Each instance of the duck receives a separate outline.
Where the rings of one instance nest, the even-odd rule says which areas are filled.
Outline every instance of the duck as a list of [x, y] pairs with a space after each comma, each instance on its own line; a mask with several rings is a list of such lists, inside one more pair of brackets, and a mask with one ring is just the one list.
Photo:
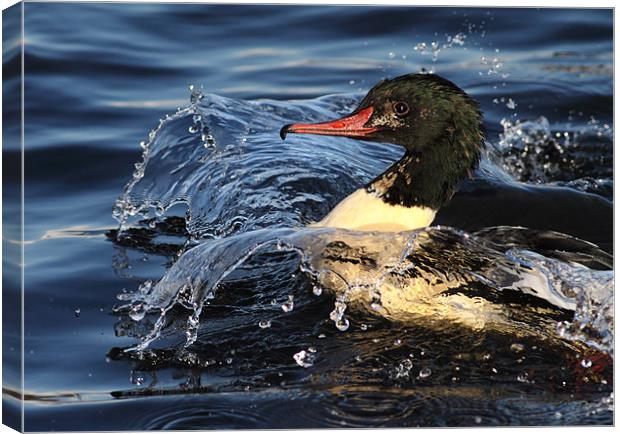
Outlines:
[[482, 113], [478, 103], [454, 83], [435, 74], [408, 74], [380, 82], [371, 89], [352, 113], [339, 119], [314, 124], [298, 123], [285, 125], [279, 133], [283, 140], [290, 134], [307, 134], [337, 136], [400, 145], [405, 151], [402, 157], [385, 171], [341, 201], [327, 216], [312, 226], [376, 232], [395, 232], [410, 231], [431, 225], [440, 208], [452, 197], [460, 181], [471, 176], [478, 165], [485, 145], [485, 132]]
[[[395, 144], [405, 148], [402, 157], [378, 176], [343, 199], [321, 220], [311, 225], [315, 228], [332, 228], [367, 233], [403, 233], [430, 226], [441, 208], [453, 195], [460, 181], [471, 176], [479, 164], [485, 144], [485, 133], [479, 104], [453, 82], [434, 74], [409, 74], [377, 83], [367, 94], [352, 113], [339, 119], [310, 124], [296, 123], [285, 125], [279, 133], [283, 141], [290, 134], [306, 134], [338, 136], [361, 140]], [[448, 318], [480, 329], [496, 313], [486, 314], [484, 322], [480, 322], [481, 303], [459, 293], [444, 297], [438, 296], [463, 284], [463, 279], [447, 280], [431, 276], [413, 267], [405, 275], [389, 273], [378, 280], [376, 273], [383, 273], [382, 267], [374, 267], [348, 258], [369, 258], [366, 263], [379, 264], [385, 238], [369, 236], [328, 244], [312, 266], [321, 271], [320, 286], [337, 295], [338, 300], [356, 309], [374, 305], [376, 313], [393, 320], [413, 316], [424, 318], [437, 317]], [[350, 281], [382, 281], [380, 287], [369, 291], [363, 286], [351, 286]], [[463, 308], [455, 309], [451, 306], [455, 300]], [[484, 304], [485, 311], [492, 312]]]
[[608, 253], [612, 252], [613, 204], [601, 196], [558, 186], [498, 182], [473, 176], [485, 149], [486, 135], [479, 103], [454, 83], [436, 74], [413, 73], [381, 81], [371, 89], [352, 113], [340, 119], [313, 124], [297, 123], [285, 125], [279, 132], [283, 140], [290, 134], [307, 134], [339, 136], [368, 141], [394, 144], [405, 148], [403, 156], [385, 171], [338, 203], [322, 220], [311, 225], [315, 227], [330, 227], [362, 231], [394, 232], [415, 230], [432, 224], [455, 227], [470, 232], [480, 231], [493, 226], [517, 226], [539, 231], [556, 231], [593, 243]]
[[[476, 182], [473, 176], [485, 151], [486, 135], [480, 104], [453, 82], [438, 75], [414, 73], [383, 80], [370, 89], [353, 112], [341, 118], [317, 123], [291, 123], [281, 127], [280, 136], [283, 141], [291, 134], [306, 134], [332, 136], [398, 145], [405, 149], [401, 158], [376, 177], [344, 198], [323, 219], [309, 226], [316, 228], [333, 228], [365, 233], [402, 233], [430, 227], [438, 221], [457, 227], [459, 222], [441, 215], [464, 181]], [[431, 231], [422, 233], [417, 239], [419, 250], [405, 258], [405, 273], [380, 270], [370, 279], [371, 268], [385, 252], [385, 238], [359, 237], [342, 242], [327, 244], [314, 266], [323, 277], [320, 284], [330, 292], [337, 294], [340, 301], [366, 306], [372, 305], [378, 296], [381, 302], [378, 313], [387, 318], [400, 319], [415, 317], [448, 319], [478, 329], [494, 324], [506, 324], [515, 313], [508, 313], [499, 299], [506, 298], [512, 304], [516, 296], [537, 316], [539, 309], [548, 309], [552, 327], [558, 319], [552, 312], [559, 309], [561, 316], [574, 310], [574, 304], [560, 299], [550, 292], [545, 277], [529, 270], [519, 270], [514, 273], [515, 281], [506, 281], [504, 293], [480, 291], [475, 274], [466, 272], [481, 266], [474, 257], [462, 263], [453, 263], [458, 256], [446, 251], [445, 276], [424, 268], [425, 251], [434, 249], [434, 235]], [[534, 186], [489, 185], [481, 190], [497, 189], [486, 206], [479, 196], [472, 200], [466, 191], [454, 207], [468, 217], [464, 230], [489, 228], [495, 223], [488, 216], [508, 217], [495, 209], [498, 195], [506, 194], [506, 208], [516, 217], [515, 206], [527, 209], [530, 198], [559, 198], [558, 206], [581, 210], [582, 217], [598, 221], [587, 214], [590, 210], [608, 227], [611, 208], [604, 199], [565, 188], [542, 189]], [[534, 201], [541, 208], [528, 214], [541, 216], [540, 229], [553, 230], [543, 216], [550, 212], [550, 202]], [[363, 287], [343, 288], [341, 283], [361, 281], [381, 281], [380, 287], [369, 290]], [[481, 264], [490, 270], [504, 266], [498, 256], [498, 264]], [[448, 243], [457, 249], [464, 248], [457, 239]], [[476, 208], [478, 212], [464, 212], [464, 208]], [[482, 227], [475, 227], [472, 222], [479, 221]], [[567, 219], [555, 218], [560, 224]], [[592, 246], [578, 242], [577, 246]]]

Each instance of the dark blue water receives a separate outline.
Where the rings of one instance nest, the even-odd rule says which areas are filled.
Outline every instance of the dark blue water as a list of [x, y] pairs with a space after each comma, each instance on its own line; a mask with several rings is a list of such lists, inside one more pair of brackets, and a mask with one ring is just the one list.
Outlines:
[[[116, 429], [342, 427], [342, 426], [612, 424], [609, 402], [612, 380], [609, 372], [579, 370], [583, 349], [542, 348], [535, 340], [461, 329], [444, 332], [370, 318], [360, 320], [346, 332], [338, 332], [328, 318], [333, 302], [301, 302], [297, 317], [276, 319], [266, 336], [256, 324], [264, 315], [251, 309], [277, 298], [278, 305], [286, 301], [286, 293], [272, 288], [291, 287], [289, 261], [273, 252], [234, 272], [227, 285], [232, 295], [217, 300], [191, 353], [182, 352], [185, 324], [171, 326], [167, 340], [140, 357], [119, 350], [136, 344], [150, 329], [113, 310], [119, 293], [135, 291], [147, 279], [159, 281], [176, 258], [188, 237], [183, 222], [167, 226], [142, 225], [132, 238], [117, 242], [110, 231], [119, 223], [111, 215], [143, 152], [139, 145], [164, 116], [190, 104], [189, 86], [226, 98], [218, 101], [217, 115], [227, 127], [213, 132], [219, 145], [246, 127], [250, 143], [256, 129], [259, 141], [278, 141], [276, 122], [344, 112], [378, 80], [425, 69], [455, 82], [482, 103], [491, 154], [483, 165], [491, 175], [484, 180], [504, 177], [552, 188], [566, 187], [597, 210], [556, 214], [544, 226], [597, 244], [610, 252], [612, 190], [612, 10], [265, 6], [25, 3], [25, 430], [116, 430]], [[303, 211], [252, 221], [266, 214], [253, 204], [242, 220], [256, 225], [228, 225], [235, 217], [200, 203], [200, 192], [191, 190], [194, 213], [205, 217], [193, 238], [206, 238], [271, 226], [288, 227], [315, 221], [356, 185], [380, 171], [397, 155], [389, 147], [368, 148], [357, 160], [336, 147], [287, 149], [280, 164], [285, 173], [325, 172], [326, 186], [288, 188], [304, 190]], [[187, 135], [189, 122], [182, 117], [160, 140], [174, 153], [195, 139]], [[324, 334], [317, 363], [303, 369], [292, 357]], [[426, 365], [437, 367], [426, 381], [425, 376], [393, 375], [411, 352], [416, 374]], [[249, 203], [258, 200], [247, 187], [223, 191], [230, 200]], [[451, 227], [474, 230], [466, 226], [467, 204], [446, 217]], [[154, 177], [165, 184], [157, 191], [164, 197], [176, 194], [169, 184], [174, 177], [168, 169]], [[526, 347], [527, 378], [511, 345], [517, 341]], [[525, 214], [512, 214], [506, 225], [533, 227]], [[554, 210], [557, 196], [543, 192], [538, 205]], [[244, 100], [279, 100], [244, 112]], [[348, 94], [325, 103], [287, 100], [314, 99], [329, 94]], [[370, 333], [360, 333], [359, 321], [375, 324]], [[258, 115], [271, 106], [279, 118]], [[497, 347], [494, 366], [484, 354]], [[17, 158], [17, 149], [4, 149], [6, 158]], [[394, 347], [394, 336], [403, 336], [403, 346]], [[270, 206], [292, 196], [272, 197]], [[247, 170], [244, 160], [230, 170]], [[204, 107], [212, 107], [215, 96], [208, 96]]]

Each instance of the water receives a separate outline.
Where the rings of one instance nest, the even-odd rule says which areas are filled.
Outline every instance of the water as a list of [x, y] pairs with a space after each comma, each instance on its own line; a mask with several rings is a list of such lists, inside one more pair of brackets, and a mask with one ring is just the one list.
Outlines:
[[[25, 377], [27, 430], [92, 430], [143, 429], [612, 424], [613, 337], [612, 204], [612, 13], [602, 10], [238, 6], [27, 3], [26, 8], [26, 214]], [[376, 80], [424, 69], [452, 79], [482, 103], [489, 149], [476, 175], [438, 216], [439, 227], [395, 236], [300, 228], [326, 214], [343, 197], [383, 170], [403, 152], [396, 147], [333, 138], [277, 137], [280, 126], [293, 121], [317, 121], [348, 113]], [[421, 277], [446, 290], [445, 297], [417, 292], [414, 279]], [[17, 151], [5, 148], [4, 159], [17, 158]]]

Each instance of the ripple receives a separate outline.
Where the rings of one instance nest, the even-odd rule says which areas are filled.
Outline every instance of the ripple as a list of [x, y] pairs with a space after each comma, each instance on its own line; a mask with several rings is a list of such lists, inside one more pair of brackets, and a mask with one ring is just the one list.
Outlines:
[[269, 415], [264, 413], [258, 404], [254, 404], [250, 394], [242, 395], [220, 393], [216, 396], [201, 396], [199, 400], [194, 399], [178, 398], [164, 408], [159, 408], [154, 412], [147, 411], [134, 420], [131, 425], [134, 429], [149, 430], [185, 430], [208, 429], [244, 429], [269, 426]]

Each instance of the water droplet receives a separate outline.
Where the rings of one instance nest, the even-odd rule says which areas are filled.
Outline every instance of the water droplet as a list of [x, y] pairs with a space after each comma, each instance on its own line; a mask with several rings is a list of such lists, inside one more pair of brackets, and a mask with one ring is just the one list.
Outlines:
[[369, 327], [365, 324], [361, 324], [360, 327], [360, 328], [362, 331], [366, 331], [368, 328]]
[[410, 372], [411, 368], [412, 370], [413, 365], [412, 361], [408, 359], [403, 359], [396, 368], [395, 373], [395, 377], [396, 379], [401, 378], [409, 378]]
[[79, 317], [81, 312], [80, 308], [78, 307], [79, 308], [75, 308], [74, 312], [76, 317]]
[[131, 319], [135, 321], [141, 321], [144, 317], [146, 314], [147, 309], [146, 308], [145, 304], [141, 302], [137, 302], [133, 303], [128, 314]]
[[474, 418], [476, 424], [480, 424], [482, 422], [482, 418], [480, 416], [476, 416], [475, 419]]
[[525, 348], [523, 344], [519, 343], [513, 343], [510, 347], [510, 351], [515, 353], [519, 353], [523, 351]]
[[186, 337], [186, 341], [185, 346], [186, 348], [190, 346], [197, 340], [199, 324], [199, 319], [201, 311], [201, 306], [194, 305], [194, 310], [187, 320]]
[[349, 327], [349, 320], [345, 317], [344, 316], [338, 320], [335, 324], [339, 331], [346, 331]]
[[422, 379], [425, 378], [429, 377], [432, 373], [431, 369], [429, 368], [424, 368], [419, 372], [418, 377]]
[[316, 358], [316, 349], [310, 347], [307, 351], [303, 350], [297, 353], [293, 356], [297, 364], [302, 367], [307, 368], [312, 367]]
[[517, 380], [520, 382], [525, 383], [529, 383], [529, 376], [526, 372], [522, 373], [517, 376]]
[[287, 301], [281, 305], [282, 310], [285, 312], [291, 312], [294, 308], [294, 297], [293, 295], [289, 295]]
[[591, 360], [586, 358], [581, 361], [581, 366], [584, 368], [590, 368], [592, 366], [592, 362]]
[[322, 293], [322, 288], [318, 285], [314, 285], [313, 288], [313, 294], [317, 296], [320, 296]]
[[342, 331], [346, 331], [349, 327], [349, 320], [345, 317], [344, 313], [347, 307], [345, 303], [341, 300], [337, 300], [334, 304], [334, 308], [332, 312], [330, 312], [330, 318], [336, 326], [338, 330]]
[[397, 55], [393, 52], [389, 52], [388, 55], [389, 58], [392, 59]]
[[143, 372], [135, 371], [131, 371], [130, 376], [130, 381], [131, 383], [139, 386], [140, 385], [144, 384], [145, 380], [145, 376]]
[[198, 125], [194, 124], [192, 125], [190, 125], [189, 129], [188, 127], [188, 132], [191, 134], [196, 134], [200, 129], [200, 127]]
[[271, 326], [271, 321], [269, 320], [260, 320], [258, 324], [261, 329], [270, 328]]
[[233, 359], [229, 357], [230, 358], [226, 358], [226, 363], [230, 365], [231, 363], [232, 365]]
[[562, 414], [562, 413], [558, 411], [557, 413], [556, 411], [554, 415], [556, 419], [561, 419], [563, 415]]

